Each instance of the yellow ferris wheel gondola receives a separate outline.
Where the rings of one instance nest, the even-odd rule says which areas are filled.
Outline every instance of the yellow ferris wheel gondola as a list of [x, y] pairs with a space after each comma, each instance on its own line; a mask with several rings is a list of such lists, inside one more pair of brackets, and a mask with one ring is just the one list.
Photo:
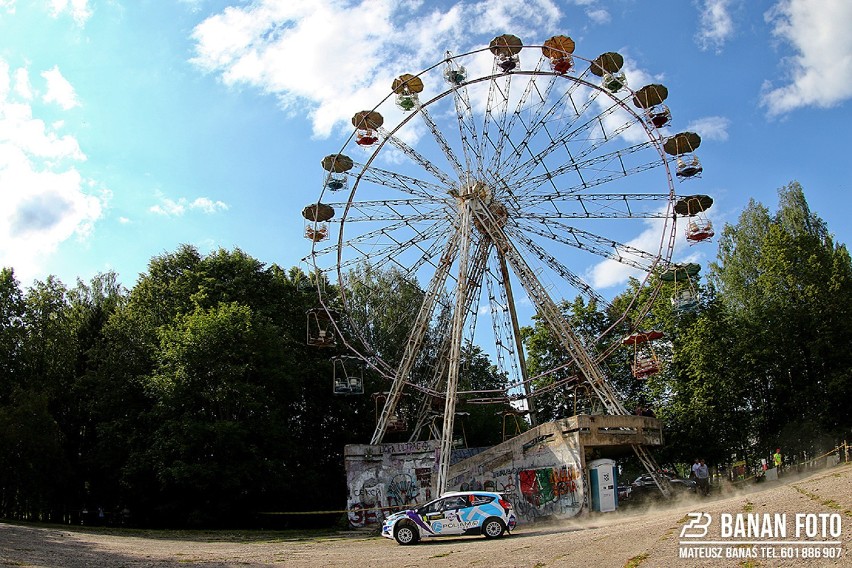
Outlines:
[[543, 55], [550, 60], [551, 68], [556, 72], [560, 74], [566, 74], [573, 66], [573, 59], [572, 55], [575, 48], [575, 41], [569, 37], [562, 35], [558, 35], [552, 37], [545, 41], [542, 50]]
[[378, 129], [384, 124], [384, 118], [378, 111], [360, 111], [353, 116], [352, 123], [356, 130], [356, 144], [363, 147], [367, 147], [375, 145], [378, 141]]
[[402, 111], [411, 111], [419, 104], [418, 94], [424, 90], [424, 84], [420, 78], [410, 74], [403, 74], [395, 79], [392, 84], [392, 89], [396, 96], [396, 104]]

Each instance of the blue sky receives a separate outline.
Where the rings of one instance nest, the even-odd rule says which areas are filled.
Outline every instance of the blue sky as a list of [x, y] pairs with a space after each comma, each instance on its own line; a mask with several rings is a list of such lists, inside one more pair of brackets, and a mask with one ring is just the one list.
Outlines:
[[[852, 241], [848, 133], [852, 87], [852, 4], [846, 0], [711, 0], [642, 2], [635, 0], [433, 2], [378, 0], [355, 1], [231, 0], [0, 0], [0, 266], [11, 266], [24, 287], [53, 273], [68, 285], [114, 269], [124, 284], [131, 287], [150, 259], [188, 242], [203, 251], [238, 247], [264, 262], [294, 267], [311, 251], [303, 235], [302, 207], [318, 199], [323, 179], [321, 157], [339, 151], [351, 133], [353, 112], [375, 106], [388, 92], [391, 79], [403, 72], [415, 73], [441, 60], [447, 50], [458, 53], [485, 46], [494, 36], [510, 32], [535, 45], [558, 33], [573, 37], [577, 54], [592, 58], [608, 50], [624, 54], [631, 88], [650, 81], [666, 84], [677, 130], [694, 130], [702, 136], [703, 177], [677, 193], [709, 193], [716, 201], [709, 215], [717, 226], [735, 221], [751, 197], [775, 210], [778, 188], [794, 180], [801, 182], [812, 210], [823, 218], [840, 243]], [[715, 257], [716, 242], [688, 247], [680, 242], [675, 257], [705, 263]], [[597, 285], [618, 292], [618, 277], [597, 281]]]

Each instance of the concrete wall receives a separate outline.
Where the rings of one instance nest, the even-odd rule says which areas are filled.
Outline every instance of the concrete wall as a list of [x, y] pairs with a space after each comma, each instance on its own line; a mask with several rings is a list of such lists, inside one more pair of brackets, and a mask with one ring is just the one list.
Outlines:
[[[564, 433], [564, 425], [558, 422], [541, 425], [504, 443], [482, 451], [460, 452], [455, 458], [464, 458], [450, 466], [447, 490], [492, 490], [504, 493], [515, 507], [519, 522], [530, 522], [545, 516], [568, 518], [580, 512], [584, 501], [583, 469], [584, 465], [577, 433]], [[437, 456], [441, 442], [433, 440], [420, 442], [370, 445], [350, 445], [345, 448], [349, 519], [353, 528], [381, 523], [387, 514], [407, 505], [421, 504], [435, 497], [434, 486], [437, 475]]]
[[379, 524], [390, 512], [394, 512], [407, 505], [423, 503], [433, 498], [433, 480], [436, 475], [436, 455], [440, 448], [440, 441], [426, 441], [371, 445], [346, 445], [344, 452], [348, 492], [347, 507], [350, 526], [357, 527]]
[[509, 501], [513, 503], [519, 522], [532, 522], [542, 517], [568, 518], [577, 515], [582, 509], [584, 502], [584, 460], [577, 433], [565, 433], [565, 427], [560, 421], [541, 425], [519, 436], [451, 466], [448, 487], [452, 490], [470, 490], [475, 489], [492, 490], [505, 493]]

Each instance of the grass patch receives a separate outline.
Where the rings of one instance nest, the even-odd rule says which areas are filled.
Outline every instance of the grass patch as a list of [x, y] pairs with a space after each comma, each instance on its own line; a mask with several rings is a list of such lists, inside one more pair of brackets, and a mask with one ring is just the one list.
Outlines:
[[835, 501], [830, 499], [825, 499], [821, 496], [807, 491], [797, 485], [791, 485], [796, 491], [823, 506], [840, 511], [845, 515], [852, 518], [852, 510], [847, 509], [843, 510], [841, 505]]
[[754, 504], [750, 501], [746, 501], [746, 502], [743, 506], [743, 511], [747, 513], [752, 512], [754, 508]]
[[740, 568], [756, 568], [760, 566], [760, 564], [752, 560], [744, 560], [739, 563]]
[[649, 557], [649, 553], [643, 553], [629, 559], [624, 565], [624, 568], [634, 568], [638, 567], [641, 563]]

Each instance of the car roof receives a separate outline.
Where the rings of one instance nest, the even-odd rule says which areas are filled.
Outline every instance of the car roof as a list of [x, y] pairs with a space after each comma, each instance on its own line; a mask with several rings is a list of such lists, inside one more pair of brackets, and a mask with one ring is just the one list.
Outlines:
[[495, 496], [499, 497], [501, 496], [498, 492], [475, 490], [477, 491], [456, 491], [443, 493], [439, 498], [443, 498], [455, 496], [470, 495], [470, 494], [481, 495]]

